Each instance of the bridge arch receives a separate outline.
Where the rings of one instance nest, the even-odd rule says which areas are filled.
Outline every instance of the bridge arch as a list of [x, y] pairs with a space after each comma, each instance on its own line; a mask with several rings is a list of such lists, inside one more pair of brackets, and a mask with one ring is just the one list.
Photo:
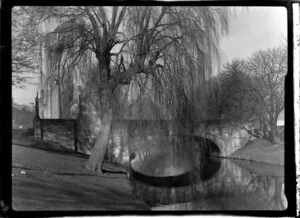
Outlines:
[[253, 140], [253, 138], [248, 132], [241, 128], [238, 124], [224, 121], [226, 122], [222, 123], [204, 123], [203, 125], [199, 125], [195, 130], [194, 134], [196, 135], [194, 136], [199, 136], [207, 139], [212, 141], [214, 143], [219, 147], [221, 152], [220, 152], [219, 156], [223, 157], [227, 157], [237, 150], [241, 148], [249, 142], [249, 141]]
[[220, 155], [221, 153], [221, 149], [217, 143], [217, 141], [212, 139], [213, 138], [209, 138], [200, 136], [196, 136], [195, 138], [196, 142], [202, 145], [205, 145], [204, 149], [205, 149], [204, 151], [211, 154], [216, 155]]
[[204, 132], [202, 133], [197, 135], [197, 139], [202, 138], [202, 142], [203, 141], [209, 145], [212, 150], [211, 154], [218, 156], [226, 156], [228, 152], [227, 152], [225, 144], [224, 146], [224, 141], [222, 138], [208, 132]]

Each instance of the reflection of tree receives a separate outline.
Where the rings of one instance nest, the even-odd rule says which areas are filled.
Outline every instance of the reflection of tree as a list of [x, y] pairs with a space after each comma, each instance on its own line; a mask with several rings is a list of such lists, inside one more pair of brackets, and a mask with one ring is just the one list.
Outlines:
[[[285, 209], [285, 208], [281, 194], [282, 187], [283, 183], [283, 180], [279, 177], [264, 176], [256, 175], [253, 173], [251, 173], [251, 178], [250, 180], [244, 189], [245, 194], [246, 193], [252, 193], [256, 195], [262, 195], [266, 194], [266, 198], [264, 197], [258, 202], [264, 206], [265, 206], [264, 209], [273, 210], [281, 210]], [[269, 193], [271, 186], [272, 181], [274, 181], [274, 194], [270, 199], [269, 197]], [[251, 186], [252, 186], [252, 190], [249, 190]], [[260, 190], [262, 186], [263, 190]], [[258, 196], [255, 197], [258, 198]]]
[[252, 185], [256, 184], [261, 178], [260, 176], [255, 176], [255, 174], [251, 173], [250, 176], [251, 174], [251, 179], [246, 186], [243, 191], [246, 193], [251, 186]]
[[267, 202], [267, 208], [275, 210], [284, 210], [286, 208], [283, 203], [283, 199], [282, 198], [281, 193], [283, 182], [283, 180], [277, 177], [275, 179], [274, 177], [275, 183], [275, 187], [274, 196], [268, 201]]

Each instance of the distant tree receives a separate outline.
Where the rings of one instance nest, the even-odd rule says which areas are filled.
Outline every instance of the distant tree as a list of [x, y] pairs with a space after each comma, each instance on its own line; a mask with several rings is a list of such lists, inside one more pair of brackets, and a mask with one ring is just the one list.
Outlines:
[[245, 72], [245, 61], [236, 59], [229, 63], [226, 64], [222, 73], [210, 78], [207, 84], [206, 101], [207, 116], [211, 119], [223, 119], [235, 121], [240, 121], [249, 118], [249, 112], [252, 113], [254, 104], [249, 104], [248, 98], [250, 98], [252, 90], [251, 90], [249, 82], [250, 81], [249, 77]]
[[38, 56], [37, 47], [38, 43], [37, 42], [36, 32], [31, 24], [32, 20], [30, 16], [27, 13], [26, 8], [22, 7], [15, 6], [12, 10], [12, 46], [11, 44], [12, 50], [12, 85], [20, 88], [24, 87], [24, 84], [33, 78], [38, 68], [36, 57]]
[[[221, 84], [223, 104], [224, 116], [228, 119], [242, 123], [242, 127], [255, 137], [267, 139], [272, 143], [278, 142], [277, 120], [279, 115], [284, 110], [284, 81], [287, 70], [287, 55], [285, 47], [277, 47], [271, 49], [261, 50], [253, 54], [247, 61], [235, 60], [228, 64], [226, 66], [221, 79], [222, 80]], [[243, 125], [244, 122], [252, 125]]]
[[41, 20], [37, 19], [36, 13], [33, 13], [32, 7], [18, 6], [12, 7], [12, 18], [11, 22], [12, 26], [11, 33], [12, 45], [11, 43], [12, 53], [12, 85], [19, 88], [23, 88], [25, 84], [31, 83], [33, 78], [36, 78], [37, 74], [39, 71], [39, 66], [38, 61], [40, 40], [43, 39], [38, 29], [38, 25]]
[[221, 82], [220, 89], [219, 87], [221, 93], [220, 97], [221, 101], [222, 113], [224, 118], [235, 121], [242, 121], [249, 120], [255, 114], [259, 113], [258, 99], [253, 89], [251, 76], [247, 72], [247, 67], [245, 61], [236, 59], [226, 65], [223, 73], [220, 78]]
[[261, 112], [262, 112], [259, 117], [259, 124], [260, 128], [257, 134], [265, 138], [269, 139], [269, 142], [276, 143], [278, 137], [277, 122], [279, 115], [284, 109], [284, 86], [285, 76], [287, 72], [287, 51], [286, 47], [282, 46], [280, 47], [275, 47], [271, 49], [261, 50], [253, 54], [248, 61], [248, 67], [249, 73], [253, 79], [252, 87], [256, 95], [260, 102]]

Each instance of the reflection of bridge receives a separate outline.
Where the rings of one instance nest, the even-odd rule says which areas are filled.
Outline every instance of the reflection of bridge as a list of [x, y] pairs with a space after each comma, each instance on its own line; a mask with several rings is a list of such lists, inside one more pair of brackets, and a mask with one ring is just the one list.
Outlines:
[[145, 185], [137, 180], [134, 184], [137, 195], [139, 196], [150, 205], [159, 205], [151, 209], [158, 210], [222, 210], [226, 209], [231, 210], [241, 209], [254, 210], [281, 210], [286, 209], [287, 203], [283, 189], [283, 177], [264, 176], [246, 170], [226, 159], [219, 159], [222, 163], [218, 171], [209, 179], [204, 181], [200, 181], [196, 184], [188, 186], [163, 188]]
[[[243, 130], [229, 122], [219, 123], [221, 122], [214, 123], [210, 122], [209, 125], [206, 123], [200, 123], [195, 130], [193, 134], [187, 134], [184, 129], [174, 123], [167, 123], [167, 130], [164, 124], [163, 132], [158, 129], [157, 123], [153, 123], [152, 126], [144, 123], [143, 128], [136, 128], [137, 126], [129, 130], [130, 137], [128, 142], [129, 148], [129, 154], [134, 154], [134, 159], [132, 167], [134, 174], [143, 174], [156, 177], [156, 169], [152, 169], [152, 165], [159, 161], [161, 165], [157, 166], [163, 173], [163, 176], [171, 177], [171, 182], [176, 179], [179, 171], [183, 175], [193, 171], [192, 168], [205, 167], [202, 161], [206, 158], [206, 154], [209, 153], [218, 156], [227, 157], [236, 150], [242, 147], [250, 140], [250, 136]], [[225, 173], [224, 173], [223, 169], [219, 169], [217, 175], [214, 176], [214, 181], [207, 181], [201, 184], [204, 185], [215, 183], [216, 178], [223, 178]], [[165, 162], [158, 158], [166, 159]], [[149, 176], [146, 180], [150, 180]], [[156, 124], [155, 128], [152, 127]]]
[[[166, 205], [180, 203], [185, 203], [193, 201], [199, 198], [204, 198], [209, 197], [212, 193], [217, 195], [236, 189], [236, 184], [245, 185], [249, 179], [249, 177], [241, 178], [242, 173], [240, 167], [235, 167], [231, 163], [229, 167], [226, 160], [219, 160], [222, 162], [219, 169], [214, 173], [212, 177], [206, 180], [201, 180], [194, 184], [187, 186], [186, 185], [178, 187], [164, 187], [150, 186], [139, 181], [134, 182], [135, 186], [135, 190], [137, 190], [141, 196], [140, 197], [154, 204], [159, 204]], [[197, 173], [195, 170], [193, 173]], [[230, 171], [234, 170], [235, 172]]]
[[[133, 180], [134, 188], [137, 194], [149, 204], [160, 204], [169, 206], [158, 207], [157, 209], [177, 209], [181, 210], [192, 209], [207, 209], [206, 202], [214, 209], [223, 209], [224, 205], [236, 209], [235, 205], [252, 208], [255, 209], [267, 208], [269, 202], [281, 195], [281, 183], [275, 181], [275, 185], [270, 183], [266, 188], [265, 182], [261, 182], [261, 174], [257, 175], [242, 169], [229, 161], [225, 159], [219, 159], [222, 163], [220, 167], [212, 176], [195, 184], [169, 187], [149, 185], [142, 182]], [[208, 123], [199, 124], [194, 133], [195, 137], [188, 136], [175, 125], [168, 125], [167, 135], [158, 129], [157, 125], [150, 127], [149, 123], [142, 128], [134, 126], [129, 131], [129, 153], [136, 153], [135, 161], [135, 165], [146, 163], [145, 166], [138, 168], [142, 173], [149, 172], [150, 165], [148, 159], [152, 159], [156, 161], [155, 157], [160, 154], [165, 152], [171, 155], [174, 148], [178, 152], [180, 157], [184, 157], [181, 152], [184, 151], [194, 155], [187, 160], [192, 161], [191, 167], [198, 159], [202, 160], [204, 151], [211, 146], [213, 152], [219, 152], [215, 145], [217, 145], [220, 151], [220, 156], [228, 156], [236, 150], [244, 146], [251, 138], [247, 132], [230, 122], [212, 122]], [[175, 164], [173, 164], [172, 172], [176, 172], [184, 168], [183, 173], [193, 170], [185, 166], [183, 160], [178, 160], [174, 155], [173, 160]], [[272, 197], [273, 193], [269, 192], [269, 185], [274, 190], [280, 191]], [[201, 140], [211, 143], [206, 146], [196, 146], [201, 144]], [[165, 176], [173, 175], [166, 171]], [[195, 153], [197, 147], [203, 148]], [[259, 190], [261, 197], [256, 197]], [[227, 200], [235, 201], [227, 204]], [[254, 202], [250, 199], [259, 199]], [[270, 178], [264, 177], [265, 181]], [[171, 168], [166, 165], [166, 169]], [[237, 199], [233, 196], [237, 194]], [[287, 206], [282, 206], [283, 210]], [[183, 174], [174, 174], [178, 176]]]

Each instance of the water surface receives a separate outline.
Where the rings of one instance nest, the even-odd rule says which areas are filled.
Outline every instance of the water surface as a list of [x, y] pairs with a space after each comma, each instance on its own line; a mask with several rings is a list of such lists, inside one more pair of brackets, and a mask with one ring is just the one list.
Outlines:
[[[287, 201], [284, 192], [284, 168], [277, 166], [265, 164], [258, 164], [254, 162], [239, 160], [211, 157], [206, 154], [204, 159], [203, 154], [199, 166], [190, 171], [189, 182], [182, 183], [179, 185], [169, 185], [159, 186], [159, 182], [153, 183], [137, 179], [132, 179], [131, 183], [135, 194], [139, 197], [149, 206], [154, 210], [248, 210], [283, 210], [287, 208]], [[163, 167], [166, 163], [164, 158], [155, 159], [155, 166], [161, 166], [157, 172], [160, 177]], [[171, 170], [170, 161], [166, 169]], [[173, 168], [178, 165], [178, 160]]]

